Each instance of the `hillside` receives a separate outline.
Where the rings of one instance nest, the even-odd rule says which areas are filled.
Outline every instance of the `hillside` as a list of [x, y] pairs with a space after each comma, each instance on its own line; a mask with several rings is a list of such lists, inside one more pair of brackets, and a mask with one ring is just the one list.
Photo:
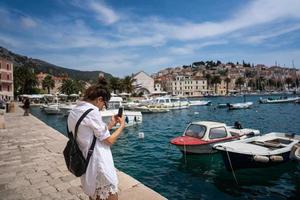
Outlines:
[[108, 78], [112, 77], [112, 75], [101, 71], [83, 71], [65, 68], [46, 62], [42, 60], [32, 58], [14, 53], [0, 46], [0, 57], [4, 58], [13, 62], [15, 66], [19, 67], [23, 67], [25, 66], [34, 68], [35, 72], [37, 73], [41, 72], [50, 74], [56, 76], [68, 75], [70, 78], [75, 79], [87, 81], [96, 80], [98, 77], [99, 73], [103, 73], [106, 78]]

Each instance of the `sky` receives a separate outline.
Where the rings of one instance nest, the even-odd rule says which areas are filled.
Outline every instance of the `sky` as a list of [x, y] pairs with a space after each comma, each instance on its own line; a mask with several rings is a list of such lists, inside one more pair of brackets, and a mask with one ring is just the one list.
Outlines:
[[277, 64], [281, 66], [300, 68], [300, 0], [192, 0], [186, 1], [178, 0], [31, 0], [0, 0], [0, 45], [16, 53], [43, 60], [59, 66], [81, 70], [101, 70], [116, 76], [123, 77], [142, 70], [151, 74], [168, 67], [174, 67], [191, 64], [198, 61], [217, 60], [224, 62], [249, 62], [255, 64], [265, 64], [269, 66]]

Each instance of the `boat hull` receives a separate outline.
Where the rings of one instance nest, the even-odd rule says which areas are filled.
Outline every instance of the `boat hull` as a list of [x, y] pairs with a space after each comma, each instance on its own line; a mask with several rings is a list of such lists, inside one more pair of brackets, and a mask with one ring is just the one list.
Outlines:
[[[225, 165], [226, 169], [230, 171], [233, 169], [234, 170], [246, 168], [263, 168], [273, 166], [284, 163], [290, 160], [290, 152], [286, 152], [281, 154], [273, 155], [274, 156], [281, 156], [283, 159], [280, 161], [273, 161], [269, 160], [268, 162], [260, 162], [255, 160], [253, 155], [243, 154], [233, 152], [225, 151], [220, 151]], [[269, 155], [268, 158], [270, 157]]]

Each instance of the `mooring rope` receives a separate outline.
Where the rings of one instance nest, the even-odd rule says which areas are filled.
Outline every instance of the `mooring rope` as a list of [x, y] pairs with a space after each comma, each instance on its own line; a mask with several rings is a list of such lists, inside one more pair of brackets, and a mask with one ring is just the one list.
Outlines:
[[238, 185], [238, 183], [234, 170], [232, 166], [231, 160], [228, 152], [226, 148], [225, 148], [229, 162], [232, 172], [234, 178], [237, 185]]

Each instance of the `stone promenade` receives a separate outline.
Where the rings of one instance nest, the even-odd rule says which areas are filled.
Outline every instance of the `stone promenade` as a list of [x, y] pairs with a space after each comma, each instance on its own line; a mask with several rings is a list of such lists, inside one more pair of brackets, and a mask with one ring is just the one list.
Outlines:
[[[4, 117], [5, 121], [5, 129], [0, 129], [0, 199], [14, 200], [23, 199], [40, 199], [44, 200], [53, 199], [68, 199], [72, 200], [81, 199], [88, 199], [88, 197], [84, 194], [80, 185], [80, 179], [75, 177], [67, 171], [62, 153], [64, 147], [68, 139], [60, 133], [48, 126], [44, 123], [32, 116], [24, 117], [21, 109], [17, 108], [15, 113], [5, 113]], [[166, 199], [159, 194], [143, 185], [143, 184], [122, 172], [118, 170], [119, 183], [119, 200], [159, 200]]]

